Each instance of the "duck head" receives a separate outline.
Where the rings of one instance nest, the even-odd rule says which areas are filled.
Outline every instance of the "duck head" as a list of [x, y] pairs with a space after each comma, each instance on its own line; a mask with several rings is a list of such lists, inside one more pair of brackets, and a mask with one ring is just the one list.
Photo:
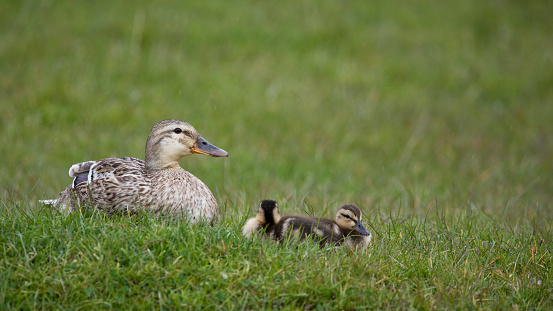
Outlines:
[[186, 122], [179, 120], [165, 120], [156, 124], [151, 131], [148, 137], [146, 145], [145, 160], [146, 170], [158, 170], [175, 167], [179, 167], [178, 162], [181, 158], [195, 153], [208, 155], [214, 157], [228, 157], [228, 152], [213, 145], [199, 135], [195, 128]]
[[352, 230], [356, 232], [360, 235], [364, 235], [367, 236], [371, 234], [365, 229], [361, 220], [362, 217], [360, 209], [354, 205], [343, 205], [338, 211], [336, 215], [336, 222], [340, 228], [351, 232]]

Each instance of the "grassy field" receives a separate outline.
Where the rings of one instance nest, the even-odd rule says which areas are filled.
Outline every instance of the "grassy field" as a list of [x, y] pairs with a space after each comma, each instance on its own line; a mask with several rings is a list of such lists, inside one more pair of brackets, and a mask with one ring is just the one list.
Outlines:
[[[95, 1], [0, 1], [0, 253], [0, 309], [356, 309], [553, 309], [553, 35], [553, 4], [549, 1], [304, 1], [180, 1], [119, 1], [107, 3]], [[169, 117], [189, 121], [210, 142], [228, 151], [231, 157], [222, 159], [194, 156], [183, 159], [181, 165], [204, 181], [217, 197], [224, 217], [214, 226], [194, 226], [149, 216], [129, 218], [86, 211], [65, 217], [36, 203], [38, 199], [53, 198], [71, 182], [66, 171], [75, 162], [118, 156], [143, 157], [146, 137], [154, 124]], [[314, 245], [286, 246], [242, 239], [239, 228], [253, 215], [260, 200], [268, 198], [279, 200], [283, 213], [332, 217], [339, 204], [354, 203], [363, 209], [365, 226], [374, 234], [374, 244], [365, 252], [319, 249]]]

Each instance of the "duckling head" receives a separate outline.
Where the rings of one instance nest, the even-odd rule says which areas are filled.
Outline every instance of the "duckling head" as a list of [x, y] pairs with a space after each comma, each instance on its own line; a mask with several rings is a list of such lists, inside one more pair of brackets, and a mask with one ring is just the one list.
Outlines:
[[196, 129], [186, 122], [179, 120], [165, 120], [156, 124], [151, 131], [148, 137], [146, 145], [145, 160], [146, 170], [150, 171], [178, 167], [178, 161], [183, 157], [196, 153], [208, 155], [214, 157], [227, 157], [228, 153], [222, 149], [216, 147], [200, 136]]
[[280, 221], [281, 217], [279, 213], [278, 206], [278, 202], [271, 200], [264, 200], [260, 203], [260, 207], [257, 216], [258, 220], [262, 223], [270, 225], [276, 224]]
[[264, 228], [277, 224], [281, 219], [278, 209], [278, 202], [271, 200], [264, 200], [260, 203], [258, 212], [255, 218], [249, 219], [246, 223], [243, 228], [243, 235], [247, 237], [252, 237], [254, 233]]
[[357, 232], [359, 235], [363, 235], [367, 236], [371, 234], [365, 229], [361, 220], [362, 217], [360, 209], [354, 205], [343, 205], [338, 211], [336, 215], [336, 222], [340, 228], [351, 232], [352, 230]]

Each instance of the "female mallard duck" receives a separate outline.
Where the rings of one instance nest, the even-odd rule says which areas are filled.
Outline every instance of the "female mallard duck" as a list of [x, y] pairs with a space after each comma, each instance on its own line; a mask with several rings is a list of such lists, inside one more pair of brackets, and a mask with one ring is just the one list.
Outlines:
[[362, 215], [360, 209], [354, 205], [344, 205], [338, 211], [334, 220], [322, 218], [310, 218], [295, 216], [280, 216], [277, 202], [270, 200], [265, 200], [261, 202], [259, 210], [255, 218], [249, 219], [243, 228], [243, 235], [250, 238], [254, 233], [259, 232], [263, 233], [270, 239], [282, 242], [291, 239], [297, 240], [301, 242], [310, 237], [318, 241], [321, 247], [328, 244], [336, 246], [344, 245], [352, 248], [356, 247], [365, 248], [369, 245], [372, 237], [370, 233], [364, 227], [361, 220]]
[[155, 125], [148, 136], [145, 151], [145, 161], [130, 157], [108, 158], [97, 161], [89, 161], [76, 164], [69, 169], [69, 176], [74, 178], [73, 183], [59, 194], [57, 200], [45, 200], [44, 203], [55, 206], [62, 211], [70, 211], [81, 205], [93, 206], [110, 213], [121, 211], [134, 212], [142, 209], [164, 215], [178, 216], [188, 218], [192, 223], [202, 220], [211, 221], [218, 213], [218, 205], [209, 188], [199, 179], [179, 166], [178, 161], [183, 157], [196, 153], [217, 157], [228, 157], [227, 152], [211, 144], [199, 135], [195, 128], [182, 120], [164, 120]]

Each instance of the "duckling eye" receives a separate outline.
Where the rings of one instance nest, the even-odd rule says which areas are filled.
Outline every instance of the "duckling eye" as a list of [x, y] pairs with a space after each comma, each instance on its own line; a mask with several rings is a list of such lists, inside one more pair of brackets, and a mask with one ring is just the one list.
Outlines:
[[351, 218], [350, 216], [346, 214], [342, 214], [342, 216], [348, 219], [352, 219]]
[[180, 128], [176, 128], [172, 131], [177, 134], [183, 133], [182, 132], [182, 130]]

